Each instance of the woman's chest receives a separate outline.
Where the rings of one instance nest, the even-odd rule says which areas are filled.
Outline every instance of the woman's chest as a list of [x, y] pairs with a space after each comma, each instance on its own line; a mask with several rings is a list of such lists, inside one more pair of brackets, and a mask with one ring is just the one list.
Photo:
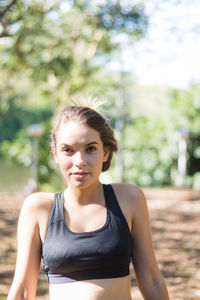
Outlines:
[[130, 257], [131, 245], [130, 233], [127, 225], [123, 219], [109, 211], [108, 211], [105, 224], [101, 228], [92, 231], [79, 233], [72, 232], [65, 224], [64, 220], [60, 220], [50, 224], [48, 228], [46, 238], [43, 247], [43, 256], [45, 264], [60, 269], [56, 271], [63, 272], [65, 269], [68, 272], [72, 272], [77, 269], [95, 268], [104, 266], [123, 264], [123, 260], [127, 261]]

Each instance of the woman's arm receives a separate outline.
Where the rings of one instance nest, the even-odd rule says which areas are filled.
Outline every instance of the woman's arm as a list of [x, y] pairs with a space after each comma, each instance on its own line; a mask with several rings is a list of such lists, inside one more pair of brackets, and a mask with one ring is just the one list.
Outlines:
[[139, 288], [145, 300], [168, 300], [169, 298], [166, 286], [162, 276], [159, 270], [154, 253], [152, 241], [151, 231], [148, 210], [145, 197], [142, 191], [138, 187], [136, 193], [134, 188], [134, 200], [132, 222], [132, 228], [131, 232], [132, 238], [132, 259]]
[[41, 242], [39, 234], [38, 215], [37, 194], [32, 194], [25, 200], [23, 205], [21, 211], [18, 224], [18, 247], [16, 267], [14, 278], [8, 296], [7, 300], [35, 300], [37, 282], [39, 274], [41, 258]]

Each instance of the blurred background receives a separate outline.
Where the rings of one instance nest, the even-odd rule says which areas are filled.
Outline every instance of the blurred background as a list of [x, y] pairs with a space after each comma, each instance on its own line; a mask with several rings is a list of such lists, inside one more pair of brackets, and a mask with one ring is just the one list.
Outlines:
[[[29, 134], [29, 126], [36, 124], [42, 127], [38, 138], [38, 188], [43, 191], [61, 189], [63, 184], [52, 158], [49, 142], [49, 136], [54, 115], [72, 98], [91, 95], [107, 102], [104, 108], [104, 113], [115, 129], [120, 146], [118, 156], [113, 162], [112, 171], [108, 174], [112, 179], [133, 182], [142, 186], [164, 186], [183, 185], [200, 189], [200, 83], [200, 62], [199, 58], [200, 44], [200, 23], [198, 14], [200, 7], [199, 1], [166, 1], [154, 0], [149, 3], [142, 1], [106, 1], [101, 0], [91, 1], [82, 0], [72, 1], [41, 1], [5, 0], [0, 3], [0, 172], [0, 191], [21, 191], [26, 189], [32, 175], [32, 170], [35, 138]], [[179, 179], [178, 161], [180, 153], [179, 141], [182, 132], [187, 145], [186, 153], [187, 171], [182, 171], [184, 179]]]
[[[114, 157], [111, 168], [102, 178], [103, 181], [120, 181], [137, 184], [146, 190], [152, 221], [152, 226], [160, 267], [169, 283], [172, 299], [199, 299], [200, 292], [196, 282], [200, 280], [200, 274], [197, 270], [200, 245], [196, 234], [199, 222], [200, 198], [200, 54], [200, 2], [196, 0], [181, 0], [169, 1], [153, 0], [149, 1], [131, 0], [31, 0], [0, 0], [0, 189], [1, 219], [0, 226], [3, 242], [0, 248], [2, 267], [0, 273], [2, 281], [0, 299], [5, 299], [14, 269], [16, 245], [16, 224], [20, 206], [26, 194], [34, 190], [47, 191], [58, 191], [63, 189], [65, 185], [54, 162], [50, 147], [50, 134], [55, 115], [71, 100], [83, 96], [91, 96], [106, 101], [102, 111], [113, 127], [119, 144], [119, 151]], [[41, 275], [38, 295], [44, 300], [48, 286], [42, 287], [46, 279]], [[180, 254], [180, 266], [174, 263], [178, 260], [177, 248]], [[135, 288], [135, 299], [141, 299]], [[173, 252], [163, 252], [165, 247]], [[151, 202], [151, 198], [159, 201]], [[188, 293], [184, 292], [187, 286]], [[190, 239], [191, 245], [187, 244]]]

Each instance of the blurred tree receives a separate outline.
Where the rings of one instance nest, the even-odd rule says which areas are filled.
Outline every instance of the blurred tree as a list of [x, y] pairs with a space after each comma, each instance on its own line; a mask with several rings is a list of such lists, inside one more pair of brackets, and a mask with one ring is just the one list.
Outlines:
[[200, 133], [200, 120], [199, 116], [200, 112], [200, 83], [192, 86], [187, 90], [168, 89], [162, 90], [158, 87], [150, 88], [140, 87], [135, 87], [128, 92], [132, 97], [129, 104], [129, 114], [134, 120], [134, 126], [130, 124], [125, 126], [124, 151], [124, 180], [128, 182], [134, 182], [142, 186], [164, 186], [174, 185], [177, 174], [178, 141], [177, 136], [177, 129], [184, 128], [189, 131], [189, 138], [187, 141], [187, 175], [185, 185], [200, 188], [200, 143], [199, 139]]
[[200, 139], [199, 141], [200, 135], [200, 117], [199, 119], [200, 111], [200, 84], [193, 84], [191, 88], [186, 91], [173, 90], [172, 95], [171, 103], [172, 111], [172, 121], [176, 124], [176, 128], [186, 128], [189, 132], [189, 138], [187, 142], [187, 173], [188, 175], [187, 180], [187, 184], [192, 185], [197, 188], [200, 188], [199, 177], [200, 179]]
[[[110, 62], [112, 53], [117, 51], [121, 46], [117, 38], [121, 35], [125, 35], [135, 41], [144, 34], [147, 26], [147, 21], [142, 4], [126, 4], [122, 1], [95, 1], [80, 0], [72, 1], [45, 1], [35, 0], [31, 1], [17, 0], [15, 1], [3, 1], [1, 8], [0, 23], [5, 24], [0, 45], [0, 62], [1, 66], [0, 75], [2, 79], [0, 83], [0, 106], [2, 118], [0, 124], [3, 134], [1, 140], [5, 140], [1, 144], [0, 152], [11, 160], [15, 157], [21, 164], [23, 153], [27, 164], [31, 152], [26, 150], [27, 138], [25, 129], [32, 121], [41, 123], [45, 129], [45, 135], [39, 139], [42, 146], [40, 153], [40, 181], [44, 182], [49, 180], [50, 174], [54, 167], [48, 156], [49, 150], [49, 141], [46, 137], [50, 132], [52, 116], [57, 109], [65, 103], [74, 95], [91, 93], [95, 96], [109, 94], [110, 99], [113, 99], [111, 88], [118, 86], [118, 80], [105, 70], [106, 63]], [[44, 116], [43, 111], [48, 111]]]
[[68, 4], [62, 1], [55, 1], [52, 5], [50, 1], [33, 1], [28, 3], [23, 0], [18, 0], [7, 13], [10, 19], [19, 19], [12, 27], [13, 35], [9, 45], [5, 49], [4, 63], [3, 67], [12, 72], [25, 72], [31, 79], [44, 95], [52, 96], [59, 103], [66, 100], [73, 94], [81, 90], [86, 89], [90, 82], [94, 77], [96, 72], [110, 59], [110, 53], [118, 47], [118, 42], [115, 41], [115, 37], [120, 34], [127, 34], [135, 38], [139, 38], [145, 31], [147, 25], [147, 21], [142, 7], [130, 4], [125, 6], [118, 1], [105, 1], [104, 5], [99, 5], [97, 0], [92, 2], [80, 0], [68, 2]]
[[10, 17], [10, 13], [15, 5], [17, 1], [18, 0], [13, 0], [9, 1], [1, 1], [0, 6], [0, 38], [5, 37], [12, 36], [12, 33], [11, 26], [19, 21], [21, 19], [17, 16], [13, 17], [15, 18]]

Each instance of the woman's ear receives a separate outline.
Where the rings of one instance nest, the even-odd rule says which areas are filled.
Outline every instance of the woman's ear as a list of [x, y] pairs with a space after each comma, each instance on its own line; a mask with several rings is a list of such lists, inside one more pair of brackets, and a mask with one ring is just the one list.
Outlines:
[[110, 151], [109, 147], [104, 147], [104, 153], [103, 162], [106, 162], [108, 159], [110, 152]]
[[54, 159], [57, 165], [58, 161], [57, 152], [55, 148], [56, 147], [52, 147], [52, 150], [51, 148], [54, 158]]

